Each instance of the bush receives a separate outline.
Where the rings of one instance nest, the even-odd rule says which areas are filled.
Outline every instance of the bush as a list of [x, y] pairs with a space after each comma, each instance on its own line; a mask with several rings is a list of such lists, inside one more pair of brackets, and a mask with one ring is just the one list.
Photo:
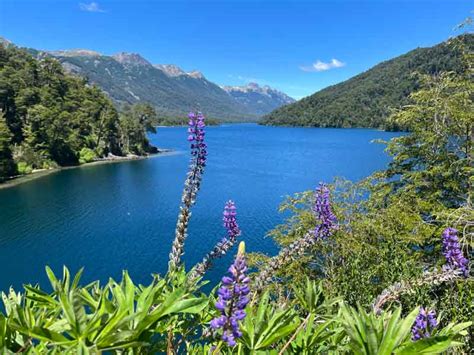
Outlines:
[[97, 159], [97, 155], [92, 149], [88, 148], [82, 148], [79, 155], [79, 162], [80, 164], [84, 164], [92, 162]]
[[25, 162], [19, 162], [17, 165], [17, 169], [19, 174], [22, 175], [26, 175], [31, 174], [33, 170], [32, 166], [29, 165]]

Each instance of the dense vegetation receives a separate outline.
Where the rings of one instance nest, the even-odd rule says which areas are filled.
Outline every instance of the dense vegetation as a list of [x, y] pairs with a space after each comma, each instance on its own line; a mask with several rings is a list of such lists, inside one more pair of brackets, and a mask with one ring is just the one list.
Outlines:
[[[446, 71], [462, 72], [461, 53], [458, 49], [451, 48], [450, 42], [445, 42], [430, 48], [419, 48], [401, 56], [379, 64], [371, 69], [348, 80], [322, 90], [295, 103], [277, 109], [264, 117], [261, 123], [269, 125], [280, 125], [322, 127], [366, 127], [395, 129], [400, 128], [393, 123], [387, 121], [392, 109], [397, 109], [409, 103], [409, 95], [420, 87], [420, 80], [414, 73], [433, 75]], [[458, 38], [464, 42], [467, 50], [474, 51], [474, 34], [468, 34]]]
[[[281, 209], [290, 211], [288, 222], [271, 232], [281, 247], [279, 254], [270, 258], [263, 255], [245, 255], [245, 242], [240, 242], [236, 257], [219, 286], [208, 295], [201, 291], [205, 274], [216, 258], [228, 253], [241, 237], [235, 205], [231, 200], [224, 206], [223, 221], [226, 234], [201, 262], [186, 271], [182, 261], [192, 208], [195, 203], [207, 163], [204, 116], [190, 113], [188, 130], [191, 147], [191, 162], [185, 183], [167, 275], [154, 275], [149, 286], [135, 285], [125, 271], [121, 282], [111, 280], [103, 286], [98, 281], [80, 286], [80, 271], [73, 279], [65, 267], [62, 280], [47, 269], [53, 292], [45, 292], [39, 286], [25, 285], [24, 294], [11, 290], [3, 295], [5, 313], [0, 313], [0, 347], [4, 353], [117, 353], [264, 354], [373, 354], [466, 353], [473, 349], [474, 285], [469, 259], [473, 256], [473, 228], [474, 212], [472, 203], [474, 106], [473, 58], [460, 41], [456, 45], [463, 53], [464, 71], [422, 77], [420, 89], [410, 96], [411, 104], [393, 114], [390, 119], [393, 124], [406, 126], [411, 132], [385, 143], [394, 160], [388, 168], [359, 183], [338, 180], [330, 186], [322, 184], [314, 191], [304, 192], [288, 199]], [[248, 263], [254, 266], [253, 273], [249, 273]]]
[[0, 181], [12, 175], [28, 173], [35, 169], [44, 169], [60, 166], [74, 165], [91, 161], [111, 154], [121, 156], [129, 154], [143, 155], [155, 150], [148, 142], [146, 132], [154, 131], [156, 120], [156, 113], [150, 105], [140, 103], [131, 107], [127, 106], [119, 113], [108, 97], [97, 87], [88, 85], [85, 80], [67, 75], [58, 61], [51, 58], [35, 59], [25, 51], [10, 45], [0, 45]]

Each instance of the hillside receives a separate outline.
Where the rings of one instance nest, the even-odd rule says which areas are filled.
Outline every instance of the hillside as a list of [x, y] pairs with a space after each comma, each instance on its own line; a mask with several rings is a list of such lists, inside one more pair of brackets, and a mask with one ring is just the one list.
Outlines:
[[295, 100], [284, 93], [274, 89], [266, 85], [262, 87], [255, 83], [250, 83], [245, 86], [224, 86], [223, 89], [231, 95], [236, 100], [247, 108], [251, 112], [253, 112], [259, 115], [263, 115], [279, 107], [295, 102]]
[[[377, 128], [386, 127], [386, 120], [392, 108], [398, 108], [408, 103], [408, 95], [419, 87], [416, 76], [412, 73], [435, 74], [441, 71], [460, 70], [460, 56], [459, 52], [450, 47], [446, 41], [433, 47], [425, 48], [418, 48], [403, 55], [379, 64], [369, 70], [341, 83], [324, 89], [295, 103], [277, 109], [264, 117], [261, 124], [270, 125], [280, 125], [326, 127], [372, 127]], [[470, 34], [461, 38], [472, 52], [474, 48], [474, 35]]]
[[[270, 112], [274, 109], [295, 100], [283, 93], [266, 86], [262, 88], [254, 84], [247, 86], [245, 91], [240, 87], [222, 87], [210, 81], [199, 71], [186, 72], [174, 64], [153, 64], [138, 54], [122, 52], [112, 56], [105, 55], [88, 49], [83, 49], [52, 51], [44, 51], [28, 48], [29, 52], [37, 58], [53, 57], [59, 60], [66, 72], [86, 78], [88, 82], [96, 85], [106, 92], [117, 106], [142, 102], [149, 103], [154, 106], [161, 121], [166, 122], [176, 122], [194, 108], [206, 112], [209, 118], [224, 121], [258, 121], [261, 116]], [[0, 41], [10, 45], [14, 45], [9, 41], [0, 37]]]
[[171, 76], [162, 70], [154, 66], [138, 54], [120, 53], [114, 56], [107, 56], [92, 52], [82, 50], [71, 52], [72, 51], [51, 52], [50, 54], [57, 58], [68, 72], [85, 77], [91, 82], [102, 88], [117, 104], [128, 103], [147, 102], [153, 105], [161, 117], [167, 118], [185, 115], [190, 109], [197, 108], [205, 112], [211, 117], [229, 121], [256, 120], [256, 115], [248, 111], [217, 85], [207, 80], [204, 76], [188, 75]]
[[143, 103], [124, 107], [120, 113], [99, 87], [88, 85], [84, 79], [66, 74], [59, 62], [51, 58], [35, 59], [26, 51], [4, 42], [0, 46], [0, 182], [12, 176], [29, 173], [36, 169], [47, 169], [63, 166], [77, 165], [112, 155], [123, 156], [131, 154], [144, 155], [157, 151], [149, 143], [146, 132], [154, 132], [156, 114], [151, 106]]

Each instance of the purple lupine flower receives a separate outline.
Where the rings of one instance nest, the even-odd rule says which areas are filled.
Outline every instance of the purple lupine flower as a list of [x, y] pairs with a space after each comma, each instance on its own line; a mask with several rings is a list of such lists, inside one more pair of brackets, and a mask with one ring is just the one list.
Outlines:
[[230, 199], [226, 204], [224, 209], [223, 216], [223, 224], [227, 231], [227, 239], [233, 240], [241, 234], [240, 229], [237, 223], [236, 214], [237, 216], [235, 203]]
[[190, 276], [190, 281], [194, 281], [198, 278], [205, 274], [205, 273], [210, 267], [213, 260], [226, 254], [236, 242], [237, 238], [241, 233], [239, 226], [238, 226], [236, 217], [237, 215], [235, 203], [230, 199], [225, 205], [223, 215], [223, 225], [227, 232], [225, 237], [215, 245], [212, 251], [206, 255], [200, 263], [196, 265]]
[[192, 112], [188, 115], [189, 121], [188, 134], [188, 141], [191, 142], [191, 154], [196, 158], [199, 165], [205, 166], [206, 162], [207, 150], [207, 146], [204, 140], [205, 132], [204, 127], [205, 129], [204, 116], [200, 112], [196, 114]]
[[320, 183], [314, 194], [315, 198], [315, 202], [312, 209], [315, 216], [318, 219], [319, 223], [314, 230], [314, 234], [317, 239], [325, 239], [329, 237], [337, 227], [337, 220], [332, 210], [330, 198], [330, 192], [328, 188], [324, 183]]
[[416, 318], [414, 324], [412, 328], [412, 340], [416, 341], [421, 339], [430, 337], [433, 331], [437, 327], [438, 323], [436, 318], [436, 314], [434, 310], [428, 310], [422, 307], [421, 306], [419, 313]]
[[246, 314], [244, 310], [249, 301], [247, 296], [250, 292], [249, 284], [250, 280], [246, 275], [247, 268], [245, 258], [245, 245], [242, 241], [239, 246], [239, 250], [236, 258], [233, 264], [229, 267], [228, 272], [229, 275], [222, 278], [222, 285], [218, 291], [218, 298], [215, 307], [220, 311], [221, 315], [215, 318], [210, 322], [210, 326], [213, 331], [222, 330], [222, 340], [226, 342], [229, 346], [236, 346], [236, 338], [242, 337], [242, 333], [239, 328], [239, 322], [245, 318]]
[[203, 173], [206, 165], [207, 147], [206, 143], [204, 142], [205, 132], [204, 116], [200, 113], [192, 113], [188, 115], [189, 120], [188, 135], [188, 141], [191, 142], [191, 154], [192, 156], [183, 191], [180, 209], [172, 249], [169, 255], [169, 271], [173, 273], [181, 264], [181, 257], [184, 252], [184, 243], [187, 236], [187, 232], [189, 221], [191, 214], [191, 207], [195, 204], [197, 193], [200, 188]]
[[280, 251], [278, 255], [272, 257], [263, 269], [258, 274], [255, 278], [255, 291], [261, 291], [265, 285], [271, 282], [276, 272], [284, 266], [302, 256], [316, 244], [318, 240], [325, 239], [331, 236], [333, 232], [337, 229], [337, 220], [332, 210], [330, 198], [330, 192], [326, 184], [320, 183], [314, 194], [315, 202], [312, 208], [313, 213], [318, 221], [317, 225], [314, 229], [310, 229], [305, 235]]
[[463, 253], [461, 249], [456, 229], [452, 228], [446, 228], [442, 234], [443, 250], [443, 254], [446, 259], [446, 263], [445, 268], [449, 268], [451, 269], [458, 270], [462, 273], [464, 277], [468, 277], [468, 259], [464, 257]]

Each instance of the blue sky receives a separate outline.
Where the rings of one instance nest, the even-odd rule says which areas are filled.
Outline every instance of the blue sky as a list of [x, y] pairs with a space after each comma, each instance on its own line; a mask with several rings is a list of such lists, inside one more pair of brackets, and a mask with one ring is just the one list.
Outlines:
[[123, 51], [139, 53], [153, 63], [174, 63], [186, 70], [199, 69], [209, 79], [219, 84], [240, 85], [253, 81], [275, 87], [298, 99], [357, 74], [380, 62], [421, 46], [431, 46], [452, 36], [454, 26], [473, 13], [474, 5], [473, 1], [451, 0], [404, 0], [394, 1], [376, 0], [290, 1], [251, 0], [229, 1], [140, 0], [136, 1], [76, 0], [0, 0], [0, 35], [20, 45], [49, 50], [80, 48], [92, 49], [108, 55]]

